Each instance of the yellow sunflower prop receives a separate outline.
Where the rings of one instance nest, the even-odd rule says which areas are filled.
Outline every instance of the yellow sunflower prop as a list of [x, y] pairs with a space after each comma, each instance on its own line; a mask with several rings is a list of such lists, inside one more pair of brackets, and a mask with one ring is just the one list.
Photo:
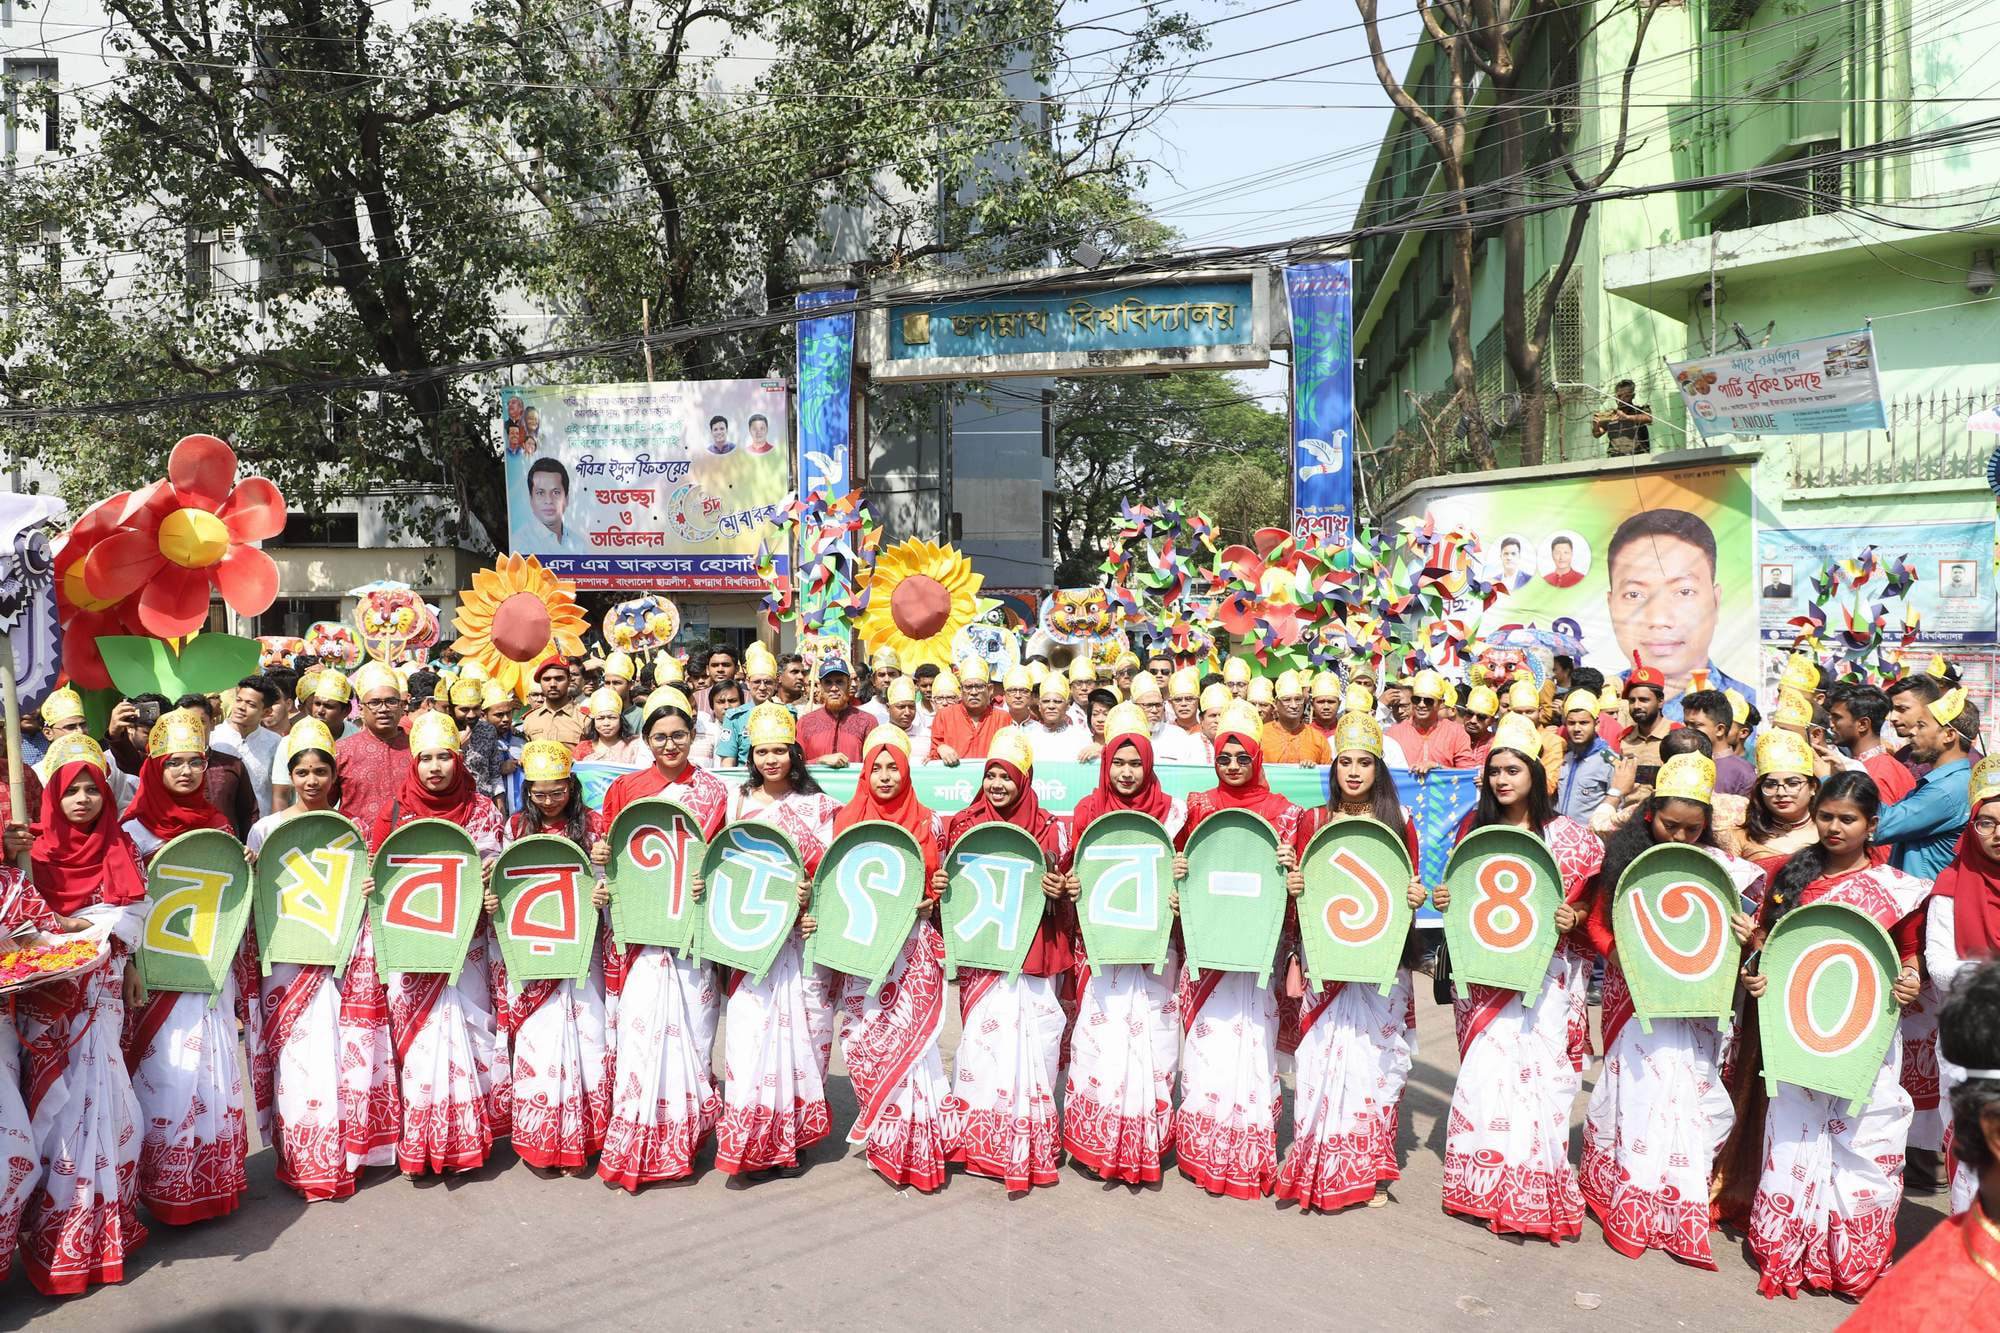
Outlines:
[[460, 635], [452, 647], [468, 663], [483, 669], [488, 677], [524, 701], [532, 683], [534, 668], [554, 652], [574, 656], [582, 653], [587, 620], [569, 582], [558, 580], [533, 556], [505, 555], [492, 568], [475, 573], [471, 589], [461, 593], [453, 622]]
[[884, 647], [893, 648], [906, 672], [928, 662], [949, 668], [952, 637], [976, 618], [983, 579], [959, 551], [912, 538], [880, 553], [875, 562], [868, 605], [856, 626], [871, 654]]

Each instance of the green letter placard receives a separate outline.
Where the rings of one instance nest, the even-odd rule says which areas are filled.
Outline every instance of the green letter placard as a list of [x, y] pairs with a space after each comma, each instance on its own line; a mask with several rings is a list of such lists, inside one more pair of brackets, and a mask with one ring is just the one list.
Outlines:
[[264, 842], [255, 867], [253, 902], [260, 966], [267, 976], [273, 963], [328, 966], [341, 976], [351, 956], [366, 904], [363, 886], [370, 870], [365, 840], [350, 819], [328, 810], [295, 815], [276, 826]]
[[598, 913], [589, 902], [597, 878], [586, 854], [566, 837], [543, 834], [520, 839], [504, 849], [490, 871], [490, 885], [500, 905], [493, 926], [510, 981], [544, 980], [580, 980], [588, 974], [597, 933]]
[[1160, 822], [1138, 811], [1114, 811], [1092, 821], [1078, 839], [1072, 863], [1080, 883], [1078, 914], [1087, 954], [1093, 965], [1136, 964], [1164, 968], [1172, 924], [1169, 896], [1174, 849]]
[[1728, 922], [1740, 899], [1725, 869], [1709, 855], [1691, 846], [1664, 843], [1648, 849], [1630, 863], [1617, 885], [1613, 923], [1617, 953], [1631, 995], [1635, 1017], [1647, 1032], [1653, 1019], [1710, 1018], [1721, 1024], [1732, 1014], [1740, 950]]
[[1559, 937], [1554, 916], [1564, 901], [1559, 869], [1542, 838], [1517, 827], [1490, 826], [1473, 830], [1452, 853], [1445, 873], [1450, 896], [1444, 924], [1453, 982], [1461, 999], [1475, 983], [1518, 992], [1531, 1001], [1539, 992]]
[[371, 930], [378, 972], [384, 980], [398, 972], [443, 972], [456, 979], [479, 921], [483, 888], [479, 853], [466, 831], [442, 819], [421, 819], [394, 830], [378, 849], [374, 861], [375, 889], [370, 901]]
[[852, 826], [837, 836], [821, 861], [815, 879], [812, 911], [817, 929], [805, 947], [805, 963], [822, 965], [869, 981], [871, 995], [887, 977], [913, 926], [924, 894], [924, 863], [921, 849], [908, 831], [887, 821], [869, 821]]
[[951, 849], [945, 860], [948, 882], [942, 903], [947, 977], [955, 977], [961, 966], [1018, 974], [1038, 930], [1046, 899], [1040, 882], [1047, 865], [1040, 846], [1025, 830], [1007, 823], [988, 823], [970, 829]]
[[1256, 973], [1261, 984], [1269, 983], [1288, 896], [1283, 872], [1276, 863], [1277, 833], [1262, 817], [1244, 810], [1222, 810], [1204, 819], [1189, 838], [1185, 851], [1189, 874], [1179, 887], [1183, 936], [1191, 972], [1207, 969]]
[[1408, 886], [1414, 874], [1402, 834], [1371, 818], [1338, 818], [1326, 825], [1311, 839], [1300, 864], [1305, 887], [1297, 905], [1306, 971], [1315, 988], [1334, 981], [1375, 984], [1385, 995], [1392, 989], [1414, 912], [1408, 907]]
[[700, 872], [706, 852], [699, 821], [680, 804], [660, 798], [646, 798], [633, 803], [620, 812], [609, 832], [611, 858], [607, 868], [613, 938], [620, 947], [633, 944], [666, 947], [686, 957], [695, 943], [700, 912], [688, 895], [687, 878]]
[[1900, 1009], [1890, 990], [1899, 970], [1895, 944], [1871, 916], [1839, 903], [1815, 903], [1793, 909], [1772, 929], [1762, 954], [1761, 971], [1770, 981], [1758, 1003], [1765, 1081], [1771, 1093], [1779, 1081], [1849, 1100], [1848, 1114], [1857, 1113], [1869, 1094], [1900, 1021]]
[[739, 969], [760, 982], [776, 960], [797, 918], [799, 890], [805, 878], [802, 860], [790, 837], [774, 826], [747, 820], [727, 826], [706, 849], [703, 870], [706, 894], [700, 918], [699, 957]]
[[243, 847], [232, 835], [215, 829], [199, 829], [182, 834], [158, 850], [147, 870], [147, 891], [150, 902], [141, 937], [140, 965], [143, 982], [151, 990], [218, 994], [235, 958], [251, 916], [252, 878]]

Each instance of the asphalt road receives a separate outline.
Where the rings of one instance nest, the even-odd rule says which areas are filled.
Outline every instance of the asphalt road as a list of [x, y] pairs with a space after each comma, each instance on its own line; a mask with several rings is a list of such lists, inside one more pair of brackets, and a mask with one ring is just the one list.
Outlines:
[[[1853, 1307], [1834, 1298], [1764, 1301], [1738, 1240], [1716, 1236], [1720, 1272], [1695, 1271], [1655, 1253], [1633, 1262], [1611, 1251], [1591, 1221], [1581, 1243], [1559, 1246], [1496, 1237], [1439, 1209], [1443, 1124], [1457, 1061], [1448, 1010], [1419, 999], [1420, 1055], [1405, 1102], [1405, 1173], [1386, 1208], [1322, 1217], [1265, 1204], [1210, 1198], [1176, 1175], [1152, 1190], [1104, 1186], [1072, 1167], [1056, 1187], [1010, 1200], [995, 1182], [958, 1175], [935, 1197], [889, 1189], [839, 1137], [818, 1145], [799, 1174], [743, 1185], [705, 1168], [692, 1182], [629, 1196], [591, 1179], [542, 1178], [504, 1150], [479, 1174], [413, 1184], [385, 1171], [371, 1172], [354, 1198], [307, 1206], [274, 1182], [269, 1152], [252, 1156], [250, 1196], [233, 1216], [185, 1230], [155, 1226], [121, 1283], [63, 1303], [41, 1299], [18, 1273], [0, 1287], [0, 1328], [120, 1330], [255, 1301], [363, 1306], [520, 1330], [653, 1322], [706, 1327], [1002, 1327], [1299, 1327], [1329, 1322], [1356, 1329], [1834, 1329]], [[1941, 1218], [1942, 1197], [1906, 1200], [1898, 1237], [1907, 1248]], [[850, 1123], [854, 1104], [844, 1078], [833, 1080], [835, 1125]]]

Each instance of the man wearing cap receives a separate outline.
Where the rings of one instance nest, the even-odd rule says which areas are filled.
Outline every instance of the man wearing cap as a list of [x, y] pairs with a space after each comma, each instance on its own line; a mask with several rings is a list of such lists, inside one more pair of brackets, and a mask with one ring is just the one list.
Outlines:
[[1435, 768], [1464, 768], [1472, 766], [1472, 746], [1463, 725], [1441, 716], [1441, 704], [1445, 690], [1445, 680], [1436, 670], [1426, 669], [1418, 673], [1411, 685], [1410, 717], [1385, 729], [1385, 735], [1396, 741], [1406, 757], [1412, 773], [1421, 775]]
[[524, 782], [520, 767], [526, 742], [515, 729], [514, 714], [517, 701], [512, 692], [494, 680], [481, 682], [481, 709], [485, 720], [495, 733], [501, 756], [499, 768], [503, 784], [502, 798], [498, 803], [503, 815], [521, 810]]
[[[941, 705], [933, 716], [930, 759], [953, 766], [964, 759], [985, 759], [992, 739], [1006, 724], [1006, 711], [993, 706], [992, 686], [988, 667], [982, 659], [969, 658], [963, 664], [960, 685], [962, 692], [959, 702]], [[943, 698], [941, 673], [938, 698]]]
[[1337, 726], [1343, 687], [1338, 674], [1330, 668], [1316, 673], [1313, 677], [1309, 691], [1310, 705], [1310, 724], [1331, 742]]
[[914, 680], [907, 676], [900, 676], [889, 685], [885, 695], [884, 704], [889, 720], [888, 724], [899, 728], [909, 736], [911, 755], [928, 755], [930, 747], [931, 715], [920, 706], [919, 696]]
[[866, 737], [876, 724], [870, 715], [854, 705], [852, 691], [852, 674], [845, 659], [836, 653], [827, 653], [819, 663], [820, 706], [798, 718], [797, 739], [808, 762], [840, 768], [860, 761]]
[[1233, 699], [1247, 699], [1250, 690], [1252, 673], [1248, 662], [1241, 658], [1232, 656], [1224, 662], [1223, 683]]
[[1002, 685], [1003, 698], [1010, 725], [1025, 727], [1036, 720], [1037, 714], [1034, 688], [1028, 670], [1022, 666], [1015, 666], [1008, 669], [1003, 678]]
[[892, 648], [885, 646], [873, 652], [869, 660], [871, 686], [867, 699], [859, 705], [879, 725], [888, 724], [887, 693], [890, 685], [903, 675], [899, 657]]
[[508, 752], [502, 738], [485, 716], [483, 687], [481, 682], [460, 676], [449, 685], [448, 706], [462, 737], [462, 756], [466, 767], [481, 794], [495, 801], [505, 811], [506, 776], [503, 767]]
[[388, 667], [372, 660], [354, 674], [352, 685], [360, 707], [361, 729], [335, 743], [336, 774], [341, 790], [340, 811], [362, 829], [372, 829], [378, 815], [395, 799], [411, 766], [410, 742], [402, 723], [406, 707], [404, 682]]
[[1913, 757], [1930, 767], [1906, 797], [1881, 811], [1874, 842], [1891, 847], [1890, 862], [1894, 867], [1915, 876], [1933, 880], [1954, 858], [1957, 841], [1970, 817], [1968, 780], [1971, 772], [1970, 749], [1978, 733], [1979, 713], [1960, 686], [1928, 704], [1912, 721], [1909, 737]]
[[1028, 738], [1037, 765], [1076, 761], [1083, 748], [1091, 742], [1088, 725], [1076, 723], [1071, 715], [1067, 682], [1061, 675], [1051, 673], [1045, 677], [1037, 693], [1037, 719], [1021, 729]]
[[625, 706], [622, 712], [623, 723], [636, 733], [644, 723], [635, 697], [638, 669], [634, 658], [622, 651], [612, 651], [605, 660], [602, 673], [604, 684], [618, 692]]
[[[51, 692], [40, 706], [39, 712], [44, 740], [51, 743], [65, 735], [84, 732], [86, 725], [84, 703], [77, 691], [66, 685]], [[24, 736], [23, 763], [44, 783], [51, 777], [45, 758], [31, 758], [28, 754]]]
[[1265, 763], [1293, 763], [1328, 765], [1333, 761], [1328, 737], [1307, 723], [1305, 691], [1296, 671], [1286, 670], [1279, 676], [1274, 689], [1274, 715], [1263, 724], [1259, 738]]
[[1558, 768], [1554, 805], [1559, 813], [1586, 824], [1608, 792], [1615, 764], [1611, 748], [1598, 733], [1597, 725], [1600, 703], [1594, 694], [1585, 690], [1574, 690], [1564, 699], [1562, 731], [1564, 742], [1563, 756]]
[[1660, 762], [1660, 743], [1675, 726], [1662, 712], [1667, 684], [1662, 672], [1634, 657], [1634, 668], [1625, 676], [1625, 702], [1631, 722], [1620, 735], [1618, 745], [1619, 763], [1614, 775], [1614, 786], [1622, 808], [1632, 808], [1649, 799]]
[[1087, 648], [1079, 649], [1076, 657], [1071, 660], [1067, 672], [1071, 708], [1073, 719], [1087, 724], [1089, 713], [1088, 697], [1097, 684], [1097, 674]]
[[1483, 769], [1486, 758], [1490, 751], [1499, 713], [1500, 700], [1496, 691], [1490, 685], [1478, 684], [1467, 690], [1460, 713], [1461, 722], [1472, 748], [1471, 767]]
[[[750, 711], [759, 704], [772, 700], [779, 686], [780, 672], [777, 660], [758, 642], [746, 654], [742, 680], [744, 692], [743, 701], [727, 710], [722, 718], [723, 734], [716, 742], [714, 758], [720, 768], [747, 766], [750, 754], [747, 730]], [[802, 709], [794, 708], [795, 717]]]
[[1201, 737], [1199, 697], [1200, 692], [1198, 673], [1192, 668], [1180, 668], [1170, 674], [1165, 689], [1169, 712], [1169, 726], [1183, 733], [1194, 747], [1201, 751], [1198, 762], [1208, 762], [1205, 746], [1200, 745]]
[[567, 662], [559, 655], [553, 654], [535, 669], [534, 679], [542, 691], [542, 702], [527, 712], [521, 720], [520, 731], [527, 740], [551, 740], [573, 747], [583, 739], [587, 731], [586, 722], [570, 695], [571, 675]]

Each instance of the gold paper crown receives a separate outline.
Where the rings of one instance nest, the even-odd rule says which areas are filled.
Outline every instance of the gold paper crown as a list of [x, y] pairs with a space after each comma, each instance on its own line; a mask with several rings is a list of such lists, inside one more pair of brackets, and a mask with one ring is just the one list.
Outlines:
[[335, 670], [327, 669], [319, 671], [309, 696], [316, 701], [348, 704], [352, 697], [352, 686], [348, 679]]
[[1143, 664], [1134, 652], [1127, 650], [1119, 653], [1114, 661], [1113, 672], [1128, 670], [1137, 672]]
[[149, 733], [147, 753], [150, 758], [176, 754], [204, 754], [207, 748], [207, 729], [200, 715], [186, 709], [178, 709], [160, 716]]
[[438, 703], [449, 704], [451, 684], [454, 678], [440, 673], [433, 687], [431, 698]]
[[388, 688], [399, 694], [405, 693], [408, 687], [401, 675], [393, 669], [380, 662], [371, 660], [353, 674], [351, 681], [354, 692], [364, 698], [373, 691]]
[[1815, 767], [1812, 751], [1805, 738], [1794, 732], [1773, 729], [1764, 733], [1759, 739], [1756, 749], [1758, 777], [1774, 774], [1796, 774], [1810, 777], [1814, 775]]
[[1497, 693], [1492, 687], [1482, 684], [1476, 686], [1469, 691], [1465, 707], [1468, 712], [1481, 717], [1493, 717], [1499, 713], [1499, 698]]
[[1330, 669], [1317, 673], [1313, 678], [1310, 690], [1310, 697], [1315, 700], [1340, 700], [1342, 693], [1342, 684], [1338, 673]]
[[1275, 698], [1272, 683], [1268, 677], [1258, 677], [1250, 682], [1246, 694], [1247, 700], [1253, 704], [1273, 702]]
[[1796, 687], [1787, 686], [1781, 689], [1772, 720], [1776, 726], [1809, 726], [1813, 717], [1813, 705], [1811, 700]]
[[1614, 675], [1606, 676], [1604, 685], [1599, 692], [1600, 701], [1616, 699], [1620, 697], [1622, 686], [1620, 678]]
[[1431, 669], [1426, 669], [1417, 673], [1411, 686], [1412, 694], [1416, 697], [1436, 700], [1444, 698], [1445, 683], [1441, 674]]
[[1128, 702], [1117, 705], [1107, 712], [1105, 727], [1105, 745], [1108, 750], [1120, 737], [1130, 735], [1150, 738], [1151, 727], [1150, 722], [1143, 709], [1135, 703]]
[[1801, 651], [1793, 653], [1787, 657], [1779, 682], [1781, 686], [1808, 692], [1815, 690], [1819, 684], [1821, 676], [1819, 668], [1809, 655]]
[[604, 686], [591, 693], [586, 702], [586, 711], [593, 718], [609, 715], [614, 717], [623, 713], [625, 706], [623, 697], [614, 687]]
[[1030, 674], [1024, 667], [1016, 665], [1008, 669], [1004, 675], [1002, 685], [1004, 690], [1028, 690], [1033, 688]]
[[1157, 682], [1150, 673], [1142, 672], [1134, 676], [1130, 691], [1130, 703], [1141, 704], [1163, 701]]
[[870, 670], [900, 671], [900, 660], [895, 650], [887, 645], [877, 649], [872, 655], [869, 661]]
[[1541, 755], [1541, 735], [1533, 720], [1524, 713], [1509, 712], [1498, 721], [1491, 748], [1512, 750], [1539, 762]]
[[1305, 692], [1297, 671], [1287, 670], [1280, 673], [1275, 685], [1274, 692], [1277, 698], [1285, 698], [1302, 697]]
[[775, 679], [778, 673], [777, 663], [775, 658], [761, 641], [752, 643], [744, 655], [743, 664], [743, 674], [747, 680]]
[[1485, 665], [1481, 663], [1474, 663], [1467, 669], [1467, 683], [1475, 687], [1487, 683], [1488, 671]]
[[1712, 804], [1716, 775], [1715, 765], [1710, 758], [1697, 752], [1688, 752], [1672, 756], [1660, 768], [1654, 788], [1654, 796], [1662, 798], [1678, 798], [1706, 805]]
[[1601, 710], [1601, 704], [1598, 696], [1589, 690], [1578, 689], [1572, 691], [1564, 701], [1563, 709], [1566, 717], [1570, 712], [1582, 711], [1587, 713], [1593, 718], [1599, 717]]
[[1941, 680], [1947, 678], [1950, 671], [1950, 667], [1942, 653], [1935, 653], [1927, 665], [1926, 674]]
[[1044, 677], [1038, 688], [1038, 697], [1052, 699], [1068, 699], [1070, 692], [1069, 685], [1064, 677], [1056, 673], [1052, 673]]
[[1540, 693], [1530, 681], [1518, 680], [1509, 685], [1506, 698], [1508, 708], [1515, 711], [1526, 710], [1540, 710]]
[[1199, 677], [1192, 668], [1182, 668], [1173, 672], [1169, 678], [1167, 692], [1169, 698], [1186, 698], [1197, 697], [1199, 692]]
[[1243, 700], [1233, 700], [1224, 710], [1217, 729], [1218, 742], [1226, 734], [1235, 734], [1260, 743], [1263, 721], [1252, 704]]
[[665, 649], [654, 656], [654, 678], [656, 686], [685, 682], [685, 668], [679, 659]]
[[1349, 711], [1342, 714], [1336, 723], [1333, 748], [1336, 754], [1353, 751], [1365, 752], [1380, 760], [1384, 749], [1381, 727], [1370, 711]]
[[1935, 700], [1929, 703], [1928, 710], [1935, 721], [1941, 726], [1949, 726], [1963, 713], [1968, 699], [1968, 692], [1963, 686], [1948, 691]]
[[1031, 684], [1037, 689], [1053, 674], [1047, 665], [1038, 658], [1027, 663], [1027, 668]]
[[484, 665], [475, 660], [468, 659], [460, 662], [458, 675], [461, 679], [484, 683], [490, 680], [491, 676]]
[[1730, 706], [1732, 720], [1735, 725], [1745, 725], [1749, 722], [1750, 706], [1746, 697], [1738, 691], [1732, 688], [1723, 692]]
[[480, 708], [489, 710], [497, 706], [506, 705], [511, 706], [515, 701], [515, 697], [509, 689], [497, 681], [489, 679], [480, 682]]
[[1221, 683], [1214, 683], [1203, 689], [1198, 700], [1199, 711], [1203, 713], [1225, 709], [1233, 699], [1226, 685]]
[[521, 766], [524, 779], [529, 782], [543, 782], [566, 781], [571, 775], [574, 762], [569, 746], [547, 739], [532, 741], [522, 748]]
[[44, 725], [51, 726], [79, 719], [84, 716], [84, 706], [80, 695], [74, 690], [66, 686], [51, 692], [40, 706], [40, 716]]
[[73, 732], [57, 738], [49, 745], [45, 758], [45, 769], [52, 783], [62, 767], [78, 762], [83, 762], [94, 766], [101, 772], [108, 772], [108, 764], [102, 749], [94, 739], [84, 732]]
[[767, 702], [753, 707], [746, 721], [746, 735], [751, 746], [790, 745], [796, 741], [797, 721], [789, 707], [773, 702]]
[[1251, 670], [1247, 661], [1238, 657], [1231, 657], [1224, 664], [1223, 673], [1225, 684], [1247, 684], [1251, 678]]
[[1357, 683], [1348, 685], [1341, 696], [1341, 715], [1352, 713], [1372, 713], [1376, 704], [1373, 695], [1366, 687]]
[[[879, 747], [886, 746], [897, 750], [907, 757], [912, 753], [912, 744], [908, 733], [901, 728], [892, 724], [884, 724], [873, 727], [864, 740], [863, 749], [864, 758]], [[865, 772], [862, 777], [863, 783], [867, 780]]]
[[[1969, 804], [1975, 810], [1984, 803], [2000, 796], [2000, 754], [1983, 758], [1971, 771], [1969, 786]], [[52, 758], [55, 750], [52, 746], [50, 753]]]
[[886, 692], [886, 702], [892, 704], [915, 703], [919, 697], [914, 681], [906, 676], [899, 676], [890, 682]]
[[1010, 763], [1024, 774], [1031, 774], [1033, 766], [1033, 749], [1027, 733], [1022, 728], [1007, 726], [995, 733], [989, 745], [988, 760]]
[[441, 750], [456, 752], [462, 749], [463, 739], [454, 720], [447, 714], [429, 710], [418, 716], [411, 726], [409, 736], [410, 752], [415, 755]]
[[306, 717], [294, 722], [285, 739], [285, 763], [288, 769], [293, 757], [311, 751], [320, 751], [331, 756], [335, 754], [335, 740], [329, 728], [316, 718]]
[[960, 684], [991, 683], [991, 674], [988, 663], [982, 658], [974, 656], [964, 659], [958, 666]]
[[635, 680], [637, 675], [637, 667], [631, 656], [622, 650], [615, 650], [605, 660], [603, 672], [607, 678], [615, 678], [630, 681]]
[[1072, 683], [1085, 682], [1094, 682], [1097, 678], [1097, 673], [1088, 652], [1084, 651], [1079, 653], [1070, 663], [1068, 669], [1068, 677]]
[[454, 707], [481, 707], [484, 694], [483, 682], [461, 678], [453, 681], [449, 690], [449, 703]]
[[650, 719], [657, 710], [664, 708], [676, 709], [693, 717], [694, 710], [686, 694], [675, 685], [662, 685], [653, 690], [646, 698], [642, 710], [646, 718]]
[[961, 685], [958, 677], [951, 669], [945, 668], [940, 670], [933, 683], [932, 696], [936, 700], [957, 699], [961, 694]]

